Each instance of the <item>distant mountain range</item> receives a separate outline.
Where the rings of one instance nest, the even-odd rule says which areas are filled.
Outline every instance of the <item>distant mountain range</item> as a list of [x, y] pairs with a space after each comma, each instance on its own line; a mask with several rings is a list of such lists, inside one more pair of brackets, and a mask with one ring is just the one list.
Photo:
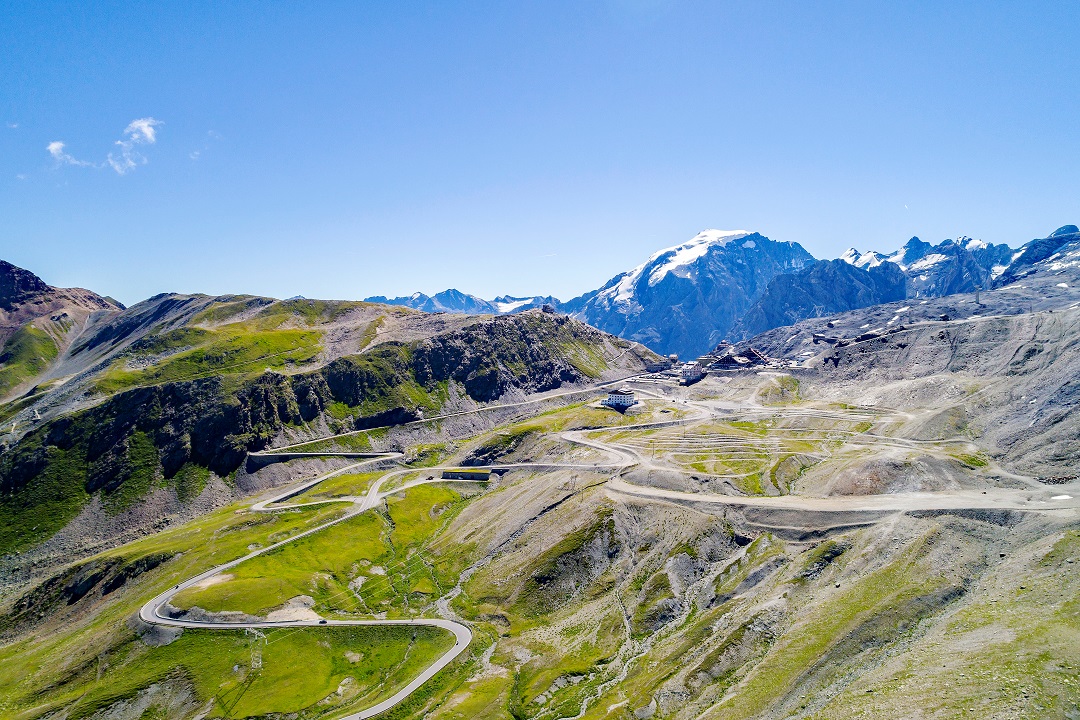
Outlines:
[[430, 312], [510, 314], [547, 305], [603, 330], [643, 344], [657, 352], [695, 358], [725, 339], [740, 340], [805, 319], [902, 299], [939, 297], [1000, 286], [1021, 276], [1026, 266], [1052, 256], [1060, 247], [1080, 236], [1075, 225], [1066, 225], [1043, 239], [1033, 240], [1016, 249], [963, 236], [934, 245], [914, 237], [892, 254], [848, 248], [838, 260], [816, 260], [797, 242], [776, 242], [756, 232], [705, 230], [684, 244], [660, 250], [636, 267], [613, 277], [601, 287], [564, 303], [551, 296], [518, 297], [504, 296], [489, 301], [452, 289], [430, 296], [420, 293], [400, 298], [370, 297], [367, 301], [406, 306]]
[[473, 314], [512, 314], [541, 307], [545, 304], [560, 306], [559, 301], [551, 296], [515, 297], [504, 295], [489, 301], [450, 288], [431, 297], [419, 292], [409, 296], [390, 298], [383, 296], [367, 297], [364, 301], [391, 305], [404, 306], [427, 312], [443, 312]]
[[840, 258], [859, 268], [879, 267], [888, 261], [901, 269], [906, 274], [908, 297], [936, 297], [992, 287], [993, 281], [1007, 269], [1017, 251], [1004, 244], [993, 245], [967, 237], [946, 240], [935, 247], [914, 236], [899, 250], [887, 256], [875, 251], [862, 253], [851, 247]]

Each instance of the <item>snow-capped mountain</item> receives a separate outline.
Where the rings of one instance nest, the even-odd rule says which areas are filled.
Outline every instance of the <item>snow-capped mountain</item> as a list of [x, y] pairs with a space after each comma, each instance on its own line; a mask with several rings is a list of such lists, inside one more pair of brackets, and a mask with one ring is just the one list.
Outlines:
[[1015, 252], [1006, 244], [992, 244], [964, 236], [957, 239], [948, 239], [935, 246], [916, 237], [911, 238], [902, 248], [888, 255], [873, 251], [863, 253], [851, 247], [841, 255], [840, 259], [856, 267], [865, 268], [877, 267], [886, 262], [893, 263], [903, 271], [908, 280], [908, 297], [935, 297], [988, 288], [1010, 263]]
[[850, 265], [862, 268], [877, 267], [888, 260], [889, 256], [883, 255], [875, 251], [871, 251], [863, 253], [854, 248], [848, 248], [838, 259]]
[[476, 314], [495, 314], [499, 312], [492, 303], [472, 295], [461, 292], [455, 289], [448, 289], [433, 296], [429, 296], [418, 292], [408, 296], [389, 298], [382, 296], [376, 296], [365, 298], [365, 302], [372, 302], [393, 305], [405, 306], [427, 312], [442, 312]]
[[705, 230], [686, 243], [658, 251], [638, 266], [613, 278], [601, 288], [571, 300], [563, 306], [564, 310], [596, 327], [642, 343], [658, 352], [694, 357], [703, 353], [723, 339], [739, 317], [761, 294], [770, 280], [781, 273], [798, 271], [815, 259], [797, 243], [774, 241], [756, 232]]

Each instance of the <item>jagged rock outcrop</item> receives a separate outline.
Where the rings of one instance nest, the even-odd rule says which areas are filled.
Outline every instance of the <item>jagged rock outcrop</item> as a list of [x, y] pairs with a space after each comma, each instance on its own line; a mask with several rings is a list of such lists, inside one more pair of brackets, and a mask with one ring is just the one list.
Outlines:
[[49, 291], [50, 287], [34, 274], [5, 261], [0, 261], [0, 308], [11, 311], [16, 304], [25, 302], [37, 295]]

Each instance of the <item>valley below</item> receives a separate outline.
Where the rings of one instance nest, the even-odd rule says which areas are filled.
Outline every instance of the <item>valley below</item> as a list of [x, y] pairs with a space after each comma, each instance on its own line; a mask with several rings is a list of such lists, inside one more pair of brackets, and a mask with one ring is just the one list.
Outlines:
[[163, 295], [126, 309], [86, 291], [56, 290], [21, 270], [15, 284], [29, 289], [6, 311], [8, 362], [0, 488], [0, 715], [21, 720], [476, 718], [534, 720], [913, 717], [1080, 718], [1080, 443], [1080, 298], [1075, 244], [1069, 234], [998, 289], [858, 307], [772, 329], [734, 347], [758, 364], [717, 363], [691, 378], [652, 351], [544, 307], [504, 316], [431, 313], [375, 303]]
[[921, 717], [1068, 717], [1079, 700], [1080, 622], [1075, 567], [1080, 561], [1080, 484], [1075, 477], [1048, 482], [1002, 461], [1009, 453], [986, 443], [985, 402], [1017, 382], [972, 372], [934, 372], [930, 390], [925, 376], [862, 385], [820, 360], [792, 372], [736, 372], [685, 387], [639, 375], [627, 378], [640, 400], [625, 414], [598, 405], [604, 387], [519, 405], [510, 420], [476, 409], [457, 416], [325, 437], [317, 442], [264, 450], [254, 477], [272, 473], [277, 488], [253, 502], [241, 500], [79, 562], [16, 598], [6, 617], [0, 692], [6, 717], [580, 718]]

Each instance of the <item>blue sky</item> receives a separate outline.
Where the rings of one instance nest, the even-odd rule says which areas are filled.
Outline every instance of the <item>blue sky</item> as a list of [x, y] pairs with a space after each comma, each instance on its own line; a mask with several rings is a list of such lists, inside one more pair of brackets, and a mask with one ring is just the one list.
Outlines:
[[835, 257], [848, 245], [889, 251], [914, 234], [932, 242], [962, 234], [1014, 245], [1080, 220], [1080, 3], [799, 3], [608, 0], [599, 2], [171, 3], [4, 3], [0, 15], [0, 257], [35, 271], [51, 284], [87, 286], [128, 303], [165, 291], [355, 298], [456, 288], [479, 295], [553, 293], [565, 299], [598, 286], [659, 248], [685, 241], [704, 228], [757, 230], [777, 240], [797, 240], [817, 257]]

